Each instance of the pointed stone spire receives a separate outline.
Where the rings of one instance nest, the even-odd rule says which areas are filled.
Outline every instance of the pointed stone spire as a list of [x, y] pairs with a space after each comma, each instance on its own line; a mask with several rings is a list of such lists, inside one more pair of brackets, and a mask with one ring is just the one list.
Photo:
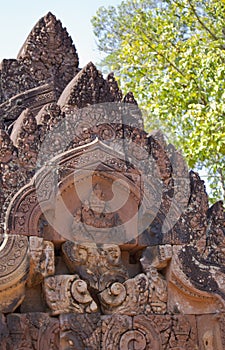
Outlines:
[[46, 82], [46, 80], [55, 81], [59, 91], [59, 95], [68, 83], [74, 76], [77, 72], [79, 61], [75, 46], [74, 46], [71, 38], [68, 34], [66, 29], [62, 25], [61, 21], [58, 20], [50, 11], [48, 14], [39, 20], [29, 35], [21, 49], [18, 55], [18, 60], [28, 64], [31, 68], [33, 74], [38, 81]]
[[86, 106], [101, 103], [114, 101], [114, 97], [110, 90], [109, 84], [107, 82], [103, 77], [101, 72], [98, 71], [94, 64], [90, 62], [82, 69], [68, 85], [60, 97], [58, 104], [62, 107], [66, 105], [71, 105], [79, 107], [77, 108], [82, 108]]
[[111, 93], [114, 97], [114, 101], [117, 102], [121, 102], [122, 100], [123, 95], [121, 90], [120, 90], [117, 82], [114, 76], [114, 73], [112, 72], [107, 76], [107, 80], [110, 90]]
[[17, 146], [18, 146], [22, 137], [24, 140], [25, 136], [32, 135], [36, 132], [37, 128], [37, 123], [35, 118], [32, 112], [31, 112], [28, 108], [24, 110], [16, 121], [13, 127], [11, 135], [11, 139], [16, 147]]
[[[19, 52], [17, 59], [7, 59], [3, 60], [0, 66], [0, 77], [1, 81], [0, 92], [0, 104], [15, 96], [24, 92], [47, 84], [54, 85], [55, 94], [58, 98], [66, 86], [77, 73], [79, 61], [75, 46], [73, 44], [71, 38], [62, 24], [50, 11], [47, 15], [39, 20], [30, 33], [24, 44]], [[16, 119], [16, 115], [13, 119]]]
[[66, 63], [71, 65], [73, 64], [77, 69], [79, 62], [78, 55], [77, 55], [75, 46], [74, 46], [71, 38], [68, 33], [66, 29], [62, 27], [61, 21], [56, 19], [56, 18], [50, 11], [48, 14], [39, 20], [32, 30], [28, 36], [19, 53], [17, 58], [18, 60], [29, 59], [36, 61], [40, 60], [50, 68], [54, 65], [60, 66], [63, 60], [67, 55]]
[[136, 101], [132, 92], [128, 92], [125, 96], [123, 100], [124, 103], [128, 103], [136, 105], [138, 105], [137, 101]]

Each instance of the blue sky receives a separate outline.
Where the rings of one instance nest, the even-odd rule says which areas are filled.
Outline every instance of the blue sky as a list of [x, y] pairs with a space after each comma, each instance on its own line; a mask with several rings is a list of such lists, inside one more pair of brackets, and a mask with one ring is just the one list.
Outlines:
[[16, 1], [4, 0], [0, 0], [1, 9], [0, 16], [0, 62], [4, 58], [15, 58], [29, 33], [38, 20], [49, 11], [56, 15], [57, 18], [61, 20], [64, 27], [66, 27], [73, 40], [78, 52], [81, 67], [91, 61], [95, 63], [100, 60], [100, 55], [97, 50], [90, 20], [100, 6], [118, 5], [123, 0], [42, 0], [36, 1], [20, 0]]

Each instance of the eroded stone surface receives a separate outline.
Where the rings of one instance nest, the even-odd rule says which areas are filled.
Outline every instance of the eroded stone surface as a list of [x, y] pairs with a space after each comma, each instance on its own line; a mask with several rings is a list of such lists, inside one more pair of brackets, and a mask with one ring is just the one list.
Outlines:
[[94, 349], [214, 350], [225, 349], [225, 214], [222, 202], [217, 202], [210, 209], [204, 183], [196, 172], [189, 172], [181, 155], [172, 145], [167, 145], [160, 131], [150, 134], [145, 133], [141, 112], [131, 91], [124, 97], [112, 73], [105, 79], [92, 62], [83, 68], [78, 68], [78, 57], [71, 39], [56, 17], [49, 12], [32, 30], [16, 59], [3, 60], [0, 69], [0, 286], [0, 341], [2, 350], [29, 349], [41, 350]]

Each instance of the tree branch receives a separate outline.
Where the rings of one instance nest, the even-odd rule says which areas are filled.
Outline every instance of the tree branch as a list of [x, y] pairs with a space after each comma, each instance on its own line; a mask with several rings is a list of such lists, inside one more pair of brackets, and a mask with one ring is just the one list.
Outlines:
[[218, 40], [217, 36], [209, 29], [201, 19], [194, 7], [191, 1], [192, 0], [188, 0], [189, 6], [190, 4], [191, 9], [198, 21], [201, 25], [214, 39], [214, 40]]
[[[183, 72], [171, 61], [162, 53], [160, 52], [149, 43], [149, 39], [147, 35], [145, 34], [146, 38], [147, 36], [147, 40], [146, 44], [154, 51], [160, 56], [167, 61], [167, 63], [177, 71], [181, 76], [187, 80], [188, 80]], [[201, 93], [201, 89], [198, 83], [194, 77], [193, 78], [193, 79], [195, 83], [199, 93], [201, 101], [206, 107], [207, 103], [207, 102], [204, 97]]]
[[220, 180], [222, 188], [224, 201], [225, 201], [225, 177], [223, 173], [222, 168], [218, 168], [218, 172], [220, 177]]

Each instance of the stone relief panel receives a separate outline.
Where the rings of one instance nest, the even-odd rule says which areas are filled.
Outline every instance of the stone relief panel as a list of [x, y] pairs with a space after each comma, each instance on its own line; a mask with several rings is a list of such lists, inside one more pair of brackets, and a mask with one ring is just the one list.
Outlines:
[[151, 316], [139, 315], [134, 317], [123, 315], [102, 316], [98, 313], [90, 315], [86, 314], [60, 314], [59, 319], [51, 317], [43, 313], [28, 313], [24, 314], [11, 314], [6, 317], [1, 316], [1, 348], [9, 350], [49, 350], [77, 350], [88, 349], [93, 350], [98, 349], [106, 350], [110, 349], [114, 350], [137, 349], [145, 350], [149, 349], [172, 350], [220, 350], [224, 349], [224, 314], [203, 316], [183, 315], [172, 316], [170, 315], [149, 315]]
[[2, 241], [0, 247], [0, 301], [0, 312], [6, 313], [13, 312], [24, 299], [25, 287], [26, 280], [28, 273], [29, 269], [28, 246], [28, 241], [26, 237], [16, 236], [6, 236]]
[[125, 267], [123, 266], [121, 258], [121, 252], [119, 246], [111, 244], [104, 244], [100, 245], [92, 244], [83, 244], [67, 241], [62, 246], [62, 250], [64, 259], [69, 269], [73, 273], [77, 273], [85, 280], [86, 280], [90, 287], [98, 291], [102, 291], [104, 289], [109, 285], [114, 282], [121, 282], [125, 281], [128, 277], [128, 273]]
[[135, 277], [131, 279], [126, 280], [123, 284], [118, 282], [113, 283], [112, 285], [100, 293], [100, 300], [103, 310], [105, 314], [109, 314], [113, 313], [118, 314], [134, 315], [143, 314], [157, 313], [162, 314], [166, 313], [167, 309], [167, 293], [166, 284], [164, 280], [158, 274], [157, 270], [153, 270], [151, 275], [140, 274]]
[[102, 349], [128, 349], [150, 349], [170, 350], [182, 349], [189, 350], [198, 349], [198, 345], [197, 334], [194, 330], [196, 323], [194, 316], [180, 316], [176, 317], [166, 316], [167, 317], [159, 316], [151, 316], [147, 317], [142, 315], [132, 317], [117, 315], [112, 316], [106, 316], [102, 317]]
[[76, 350], [74, 349], [98, 350], [102, 349], [101, 344], [101, 327], [100, 314], [95, 314], [90, 315], [86, 314], [82, 315], [69, 314], [65, 315], [60, 315], [60, 330], [61, 328], [60, 337], [60, 349], [63, 350]]
[[7, 316], [7, 322], [9, 337], [7, 340], [7, 349], [12, 350], [16, 349], [21, 350], [59, 350], [59, 321], [54, 318], [50, 318], [47, 314], [41, 313], [31, 313], [27, 314], [12, 314]]
[[[157, 131], [149, 135], [144, 131], [142, 115], [132, 92], [123, 95], [112, 73], [105, 79], [92, 62], [80, 69], [76, 50], [67, 32], [53, 14], [47, 13], [32, 30], [19, 53], [18, 59], [4, 60], [0, 67], [0, 293], [0, 341], [2, 350], [114, 349], [159, 350], [223, 350], [225, 346], [225, 216], [223, 204], [220, 200], [210, 208], [204, 184], [197, 173], [188, 171], [181, 154], [171, 145], [167, 145], [161, 133]], [[127, 201], [119, 210], [113, 208], [115, 197], [118, 204]], [[55, 137], [46, 143], [46, 136], [52, 133]], [[113, 198], [115, 181], [118, 193]], [[136, 220], [128, 222], [134, 215]]]

